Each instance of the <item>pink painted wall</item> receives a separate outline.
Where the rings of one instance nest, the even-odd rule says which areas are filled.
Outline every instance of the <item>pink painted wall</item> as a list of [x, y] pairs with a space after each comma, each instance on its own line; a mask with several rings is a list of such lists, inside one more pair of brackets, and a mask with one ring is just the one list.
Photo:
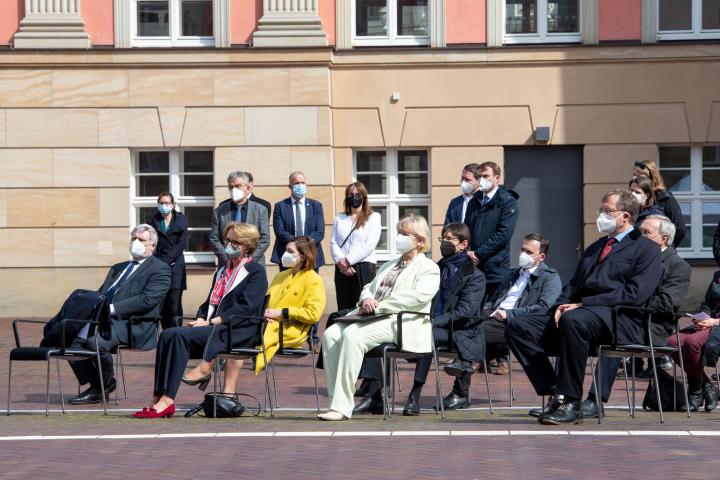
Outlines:
[[322, 22], [323, 28], [328, 37], [328, 45], [335, 45], [336, 27], [336, 4], [335, 0], [319, 0], [318, 6], [319, 14]]
[[641, 37], [641, 0], [603, 0], [600, 2], [599, 35], [600, 41], [624, 40], [639, 40]]
[[451, 0], [446, 3], [446, 22], [447, 44], [487, 43], [486, 26], [486, 2], [479, 0]]
[[0, 0], [0, 45], [8, 45], [12, 44], [12, 38], [17, 31], [19, 26], [19, 22], [24, 16], [24, 0]]
[[252, 42], [252, 34], [256, 28], [259, 19], [262, 15], [263, 9], [263, 0], [231, 0], [230, 5], [230, 12], [231, 18], [230, 22], [231, 36], [231, 44], [248, 44]]
[[85, 26], [86, 31], [90, 36], [92, 46], [109, 45], [114, 45], [114, 11], [113, 0], [86, 0], [81, 3], [81, 13]]

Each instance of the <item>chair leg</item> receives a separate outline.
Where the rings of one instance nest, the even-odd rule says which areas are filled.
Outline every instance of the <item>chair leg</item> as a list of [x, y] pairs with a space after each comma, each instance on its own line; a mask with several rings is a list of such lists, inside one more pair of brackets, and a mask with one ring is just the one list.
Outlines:
[[62, 413], [65, 414], [64, 397], [63, 389], [62, 385], [60, 367], [60, 363], [59, 359], [56, 358], [56, 367], [58, 379], [59, 388], [61, 399], [61, 403]]
[[102, 373], [101, 359], [100, 358], [99, 351], [97, 351], [97, 366], [101, 389], [101, 393], [104, 413], [104, 415], [107, 415], [107, 402], [105, 394], [105, 387], [103, 378]]
[[7, 400], [7, 410], [6, 415], [10, 416], [10, 408], [11, 390], [11, 386], [12, 364], [12, 360], [10, 360], [9, 363], [8, 379]]
[[[390, 395], [389, 412], [389, 416], [394, 415], [395, 411], [395, 390], [396, 376], [391, 373], [391, 379], [392, 377], [391, 384]], [[391, 372], [397, 372], [397, 359], [393, 358], [390, 358], [391, 366]]]
[[214, 374], [213, 375], [213, 418], [217, 418], [217, 401], [218, 387], [219, 367], [220, 359], [217, 357], [213, 363]]
[[[115, 372], [118, 372], [120, 369], [120, 360], [121, 350], [119, 347], [115, 356]], [[116, 388], [115, 393], [115, 402], [116, 406], [119, 405], [119, 390], [120, 389]]]
[[275, 399], [275, 408], [279, 408], [279, 404], [277, 392], [276, 380], [275, 375], [274, 363], [271, 359], [270, 366], [270, 372], [272, 379], [273, 388]]
[[490, 413], [494, 415], [494, 413], [491, 394], [490, 389], [489, 379], [488, 372], [488, 368], [486, 359], [483, 359], [484, 374], [485, 378], [486, 388], [489, 404]]
[[[683, 385], [683, 390], [685, 399], [687, 418], [690, 418], [690, 408], [688, 394], [688, 388], [686, 372], [684, 366], [684, 361], [682, 351], [682, 345], [680, 341], [679, 331], [676, 331], [676, 340], [678, 348], [678, 355], [681, 363], [680, 368], [682, 377]], [[717, 364], [716, 369], [717, 371]]]
[[630, 390], [629, 381], [627, 373], [627, 361], [626, 357], [622, 357], [623, 369], [623, 376], [626, 388], [626, 393], [629, 411], [631, 417], [634, 417], [634, 404], [631, 404]]
[[719, 391], [720, 389], [720, 373], [718, 368], [718, 364], [716, 362], [715, 367], [716, 384]]
[[445, 414], [444, 407], [442, 401], [441, 384], [440, 379], [439, 360], [437, 350], [435, 347], [433, 350], [433, 361], [435, 365], [436, 381], [436, 402], [438, 406], [436, 409], [436, 414], [439, 409], [441, 414], [441, 418], [445, 421]]
[[596, 407], [598, 414], [598, 424], [602, 423], [603, 412], [602, 391], [602, 365], [602, 348], [598, 348], [597, 364], [594, 368], [592, 357], [590, 358], [591, 362], [591, 369], [592, 381], [595, 386], [595, 397]]
[[631, 381], [632, 387], [632, 418], [635, 418], [635, 403], [636, 381], [636, 374], [635, 361], [635, 357], [633, 354], [631, 357], [631, 367], [632, 377]]
[[[394, 372], [395, 370], [395, 376], [397, 380], [398, 391], [401, 393], [402, 393], [402, 388], [400, 382], [399, 372], [399, 368], [397, 362], [398, 361], [394, 361], [395, 365]], [[394, 396], [394, 392], [393, 390], [393, 394]]]
[[317, 411], [320, 414], [319, 395], [319, 390], [317, 381], [316, 368], [315, 354], [313, 349], [313, 345], [311, 343], [310, 347], [312, 366], [315, 391]]
[[[124, 361], [122, 355], [122, 349], [118, 348], [118, 354], [120, 371], [122, 380], [124, 396], [125, 400], [127, 400], [128, 396], [126, 386], [126, 382], [124, 372]], [[117, 388], [116, 391], [117, 393]]]
[[384, 415], [383, 419], [386, 420], [388, 419], [388, 401], [389, 401], [388, 397], [387, 376], [385, 367], [386, 363], [386, 356], [384, 352], [381, 361], [381, 369], [382, 383], [381, 387], [383, 392], [383, 411]]
[[46, 386], [46, 397], [45, 410], [46, 416], [49, 416], [49, 400], [50, 392], [49, 394], [50, 378], [50, 358], [48, 355], [47, 361], [47, 365]]
[[[650, 360], [653, 371], [653, 379], [655, 383], [656, 391], [658, 402], [658, 407], [660, 415], [661, 423], [664, 423], [664, 417], [662, 407], [662, 403], [660, 394], [658, 377], [657, 372], [655, 357], [654, 355], [651, 355]], [[674, 378], [673, 383], [674, 385]]]
[[509, 354], [508, 357], [509, 382], [509, 406], [512, 407], [513, 405], [514, 397], [514, 393], [512, 375], [512, 354]]
[[[264, 338], [261, 337], [262, 343], [262, 352], [265, 368], [266, 392], [266, 396], [268, 396], [268, 402], [270, 410], [271, 417], [274, 417], [274, 411], [272, 402], [272, 398], [270, 395], [269, 397], [270, 391], [269, 374], [267, 369], [268, 363], [266, 352], [266, 346], [265, 348]], [[272, 370], [272, 364], [271, 367]], [[274, 373], [273, 376], [274, 379]]]

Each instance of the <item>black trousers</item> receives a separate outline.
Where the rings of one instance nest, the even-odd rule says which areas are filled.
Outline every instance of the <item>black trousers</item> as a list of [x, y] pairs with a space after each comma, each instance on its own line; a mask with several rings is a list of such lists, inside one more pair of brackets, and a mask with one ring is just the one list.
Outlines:
[[357, 272], [352, 276], [346, 276], [341, 273], [339, 268], [335, 265], [334, 284], [335, 284], [337, 305], [338, 310], [352, 309], [356, 308], [362, 290], [365, 285], [374, 279], [375, 275], [375, 264], [364, 262], [359, 262], [353, 266]]
[[[602, 358], [601, 372], [602, 378], [600, 379], [602, 387], [601, 398], [604, 403], [608, 402], [612, 387], [617, 376], [617, 372], [621, 362], [621, 358], [608, 357]], [[596, 389], [594, 381], [591, 385], [589, 392], [589, 396], [594, 399], [596, 395]], [[631, 366], [629, 362], [627, 366]]]
[[[611, 342], [612, 334], [600, 317], [593, 312], [592, 308], [581, 307], [564, 313], [556, 327], [553, 315], [527, 315], [517, 317], [508, 322], [506, 329], [506, 337], [511, 349], [523, 367], [535, 390], [538, 395], [563, 394], [568, 401], [582, 400], [582, 390], [588, 356], [601, 344]], [[558, 373], [556, 374], [548, 356], [558, 356]]]
[[[96, 347], [96, 342], [100, 355], [100, 360], [103, 377], [103, 383], [106, 390], [109, 386], [115, 383], [112, 354], [108, 353], [120, 344], [115, 329], [111, 329], [111, 336], [110, 340], [106, 340], [99, 335], [95, 335], [86, 339], [76, 337], [70, 345], [69, 349], [83, 349], [95, 351]], [[91, 387], [100, 390], [100, 383], [97, 371], [97, 359], [93, 358], [88, 360], [68, 362], [72, 369], [80, 384], [84, 385], [89, 383]]]
[[182, 299], [183, 289], [170, 289], [167, 293], [163, 302], [161, 313], [161, 325], [164, 330], [181, 325], [181, 320], [179, 325], [176, 322], [176, 317], [182, 317], [183, 313], [182, 304]]
[[184, 373], [189, 359], [202, 359], [205, 346], [212, 330], [211, 326], [193, 328], [187, 327], [170, 328], [161, 333], [156, 351], [154, 393], [158, 395], [166, 395], [171, 398], [175, 398], [179, 389], [182, 377]]

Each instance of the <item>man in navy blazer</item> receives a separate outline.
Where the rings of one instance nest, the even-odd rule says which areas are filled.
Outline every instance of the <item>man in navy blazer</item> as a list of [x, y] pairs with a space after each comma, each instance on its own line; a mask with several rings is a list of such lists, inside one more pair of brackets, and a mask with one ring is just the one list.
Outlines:
[[[290, 174], [288, 187], [291, 192], [291, 196], [275, 204], [273, 214], [273, 229], [276, 237], [271, 258], [271, 262], [278, 264], [281, 271], [285, 269], [281, 263], [281, 259], [287, 244], [290, 239], [297, 236], [306, 236], [312, 238], [317, 248], [316, 262], [315, 266], [316, 270], [325, 262], [321, 245], [325, 232], [324, 214], [322, 204], [318, 201], [306, 198], [306, 191], [307, 187], [305, 175], [300, 170]], [[300, 219], [301, 228], [296, 227], [296, 219]]]
[[468, 204], [475, 193], [479, 190], [480, 166], [476, 163], [466, 164], [461, 174], [461, 185], [460, 183], [461, 194], [451, 200], [448, 206], [443, 226], [444, 227], [451, 223], [463, 223]]
[[[653, 294], [661, 279], [662, 273], [660, 251], [655, 243], [633, 228], [640, 208], [630, 192], [619, 189], [607, 192], [603, 197], [597, 220], [598, 231], [607, 234], [589, 246], [585, 251], [572, 278], [548, 315], [522, 315], [508, 321], [505, 334], [511, 349], [522, 365], [538, 395], [551, 395], [550, 409], [537, 417], [540, 423], [552, 425], [577, 422], [581, 417], [581, 399], [587, 359], [599, 345], [612, 343], [614, 336], [619, 344], [640, 342], [644, 339], [641, 319], [629, 313], [618, 314], [616, 327], [613, 321], [613, 307], [619, 305], [642, 306]], [[558, 369], [556, 373], [548, 358], [550, 354], [558, 357]]]

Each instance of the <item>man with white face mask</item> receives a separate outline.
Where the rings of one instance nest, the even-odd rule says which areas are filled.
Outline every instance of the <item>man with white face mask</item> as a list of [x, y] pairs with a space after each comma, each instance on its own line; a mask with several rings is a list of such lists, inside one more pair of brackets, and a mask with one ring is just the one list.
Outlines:
[[[169, 265], [152, 255], [157, 245], [158, 238], [156, 230], [151, 225], [141, 224], [133, 229], [130, 242], [129, 249], [132, 260], [115, 264], [110, 270], [99, 291], [104, 295], [108, 306], [109, 320], [101, 318], [101, 331], [88, 338], [89, 328], [83, 328], [74, 340], [69, 348], [95, 350], [97, 345], [99, 350], [106, 396], [116, 388], [111, 351], [117, 346], [129, 344], [127, 320], [133, 316], [155, 316], [160, 314], [162, 303], [171, 283], [171, 273]], [[102, 397], [95, 358], [69, 363], [81, 385], [90, 384], [89, 388], [70, 400], [70, 404], [89, 404], [101, 402]], [[151, 349], [156, 347], [157, 333], [157, 325], [153, 322], [132, 323], [131, 331], [133, 348]]]
[[[614, 307], [618, 305], [641, 306], [652, 296], [661, 279], [660, 250], [656, 243], [641, 234], [633, 225], [638, 213], [638, 203], [628, 190], [617, 189], [607, 192], [603, 197], [597, 220], [598, 230], [606, 235], [590, 245], [584, 252], [573, 277], [565, 287], [557, 303], [548, 313], [521, 315], [509, 321], [506, 327], [505, 334], [511, 349], [523, 367], [538, 395], [552, 395], [549, 410], [538, 417], [540, 423], [551, 425], [566, 423], [577, 423], [581, 417], [581, 401], [587, 358], [600, 344], [610, 344], [614, 340], [619, 344], [637, 343], [643, 340], [641, 316], [623, 310], [614, 320]], [[558, 356], [557, 373], [549, 360], [549, 356]]]
[[227, 181], [230, 198], [220, 203], [213, 213], [210, 236], [210, 240], [220, 267], [228, 262], [223, 241], [224, 229], [231, 222], [252, 224], [258, 228], [260, 237], [257, 247], [252, 256], [253, 260], [264, 265], [264, 255], [269, 245], [269, 208], [251, 199], [253, 188], [252, 176], [249, 172], [235, 171], [229, 174]]
[[464, 221], [468, 205], [473, 196], [479, 190], [480, 165], [476, 163], [466, 164], [463, 169], [460, 180], [460, 188], [461, 194], [451, 200], [448, 206], [443, 226], [453, 223], [461, 223]]

